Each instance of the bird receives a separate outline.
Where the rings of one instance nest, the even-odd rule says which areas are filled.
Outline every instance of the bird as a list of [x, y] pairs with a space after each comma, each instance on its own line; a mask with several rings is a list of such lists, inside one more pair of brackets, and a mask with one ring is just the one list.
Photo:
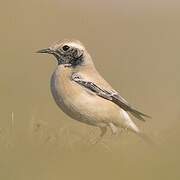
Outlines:
[[140, 135], [141, 132], [135, 123], [134, 123], [129, 114], [142, 121], [145, 121], [145, 118], [152, 118], [148, 115], [143, 113], [136, 109], [131, 105], [115, 90], [111, 86], [100, 74], [97, 70], [95, 66], [91, 56], [82, 43], [78, 40], [72, 40], [64, 39], [66, 40], [61, 40], [54, 43], [49, 47], [37, 51], [37, 53], [44, 53], [53, 55], [57, 61], [57, 66], [51, 77], [51, 89], [52, 95], [56, 103], [65, 114], [69, 115], [72, 119], [100, 128], [100, 133], [99, 137], [102, 138], [106, 133], [108, 129], [111, 129], [112, 134], [117, 134], [119, 129], [125, 129], [133, 132]]

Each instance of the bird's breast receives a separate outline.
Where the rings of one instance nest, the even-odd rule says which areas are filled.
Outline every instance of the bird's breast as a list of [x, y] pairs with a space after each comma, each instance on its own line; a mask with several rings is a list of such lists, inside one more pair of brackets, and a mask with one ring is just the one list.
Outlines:
[[119, 109], [116, 105], [111, 102], [104, 99], [98, 96], [89, 90], [81, 86], [75, 82], [71, 80], [72, 71], [68, 68], [64, 67], [58, 67], [56, 71], [53, 74], [51, 80], [51, 88], [52, 94], [57, 105], [67, 114], [71, 117], [77, 120], [83, 121], [90, 124], [92, 123], [93, 125], [93, 120], [98, 121], [104, 120], [108, 119], [110, 114], [112, 114], [112, 110], [114, 111], [114, 115], [113, 116], [117, 113], [119, 113]]
[[[58, 67], [51, 77], [51, 91], [55, 101], [58, 106], [67, 114], [71, 117], [77, 120], [81, 120], [85, 121], [84, 113], [87, 113], [87, 110], [85, 110], [85, 101], [92, 101], [91, 97], [90, 99], [89, 96], [90, 94], [89, 94], [79, 85], [75, 82], [71, 80], [72, 71], [70, 69], [63, 66], [58, 66]], [[94, 95], [92, 94], [91, 94], [92, 97]]]

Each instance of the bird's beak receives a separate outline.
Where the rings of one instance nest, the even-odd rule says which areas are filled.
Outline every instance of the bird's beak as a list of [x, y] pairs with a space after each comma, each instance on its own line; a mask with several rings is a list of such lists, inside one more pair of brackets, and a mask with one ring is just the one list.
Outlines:
[[53, 51], [49, 48], [45, 48], [43, 49], [39, 50], [35, 53], [51, 53]]

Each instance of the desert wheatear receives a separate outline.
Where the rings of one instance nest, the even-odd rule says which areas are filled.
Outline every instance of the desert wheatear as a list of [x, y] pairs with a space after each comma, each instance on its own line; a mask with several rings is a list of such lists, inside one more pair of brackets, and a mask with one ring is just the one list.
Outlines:
[[128, 129], [138, 134], [140, 134], [139, 130], [128, 114], [129, 113], [139, 119], [144, 121], [144, 117], [149, 117], [149, 116], [137, 110], [130, 105], [126, 100], [121, 97], [119, 93], [112, 88], [102, 77], [97, 71], [93, 63], [92, 59], [90, 55], [85, 48], [82, 43], [76, 40], [65, 40], [54, 43], [54, 44], [48, 48], [44, 49], [38, 51], [38, 53], [46, 53], [54, 55], [57, 60], [58, 65], [55, 71], [52, 76], [51, 81], [51, 90], [55, 101], [60, 108], [67, 114], [72, 118], [81, 122], [101, 128], [100, 138], [106, 133], [108, 127], [113, 131], [111, 132], [116, 133], [118, 128], [123, 128]]

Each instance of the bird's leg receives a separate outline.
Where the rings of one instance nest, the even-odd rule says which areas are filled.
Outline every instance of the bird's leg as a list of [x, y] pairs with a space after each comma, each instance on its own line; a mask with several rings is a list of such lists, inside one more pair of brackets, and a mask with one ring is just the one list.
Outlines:
[[100, 127], [101, 132], [100, 137], [100, 138], [104, 138], [102, 137], [106, 134], [107, 130], [107, 127], [105, 125], [104, 127]]
[[118, 129], [113, 123], [109, 123], [109, 126], [112, 132], [112, 134], [116, 135], [118, 131]]
[[102, 126], [100, 127], [99, 127], [101, 131], [100, 136], [94, 140], [93, 139], [92, 144], [96, 144], [101, 141], [102, 137], [103, 138], [107, 131], [107, 126]]

